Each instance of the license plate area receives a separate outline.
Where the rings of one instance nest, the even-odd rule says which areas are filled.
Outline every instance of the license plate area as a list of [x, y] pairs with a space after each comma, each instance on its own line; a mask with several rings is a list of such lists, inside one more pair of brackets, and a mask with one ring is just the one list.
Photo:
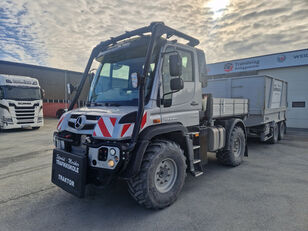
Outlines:
[[51, 182], [68, 192], [78, 197], [84, 197], [85, 191], [86, 178], [87, 168], [87, 156], [81, 156], [63, 151], [58, 149], [53, 149], [52, 177]]

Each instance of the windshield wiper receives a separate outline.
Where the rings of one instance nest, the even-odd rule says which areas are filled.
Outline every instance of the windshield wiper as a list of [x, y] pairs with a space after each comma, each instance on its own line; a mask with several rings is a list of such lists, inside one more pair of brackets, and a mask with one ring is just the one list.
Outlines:
[[86, 106], [90, 107], [97, 106], [113, 106], [117, 107], [122, 105], [120, 104], [115, 103], [111, 102], [87, 102]]

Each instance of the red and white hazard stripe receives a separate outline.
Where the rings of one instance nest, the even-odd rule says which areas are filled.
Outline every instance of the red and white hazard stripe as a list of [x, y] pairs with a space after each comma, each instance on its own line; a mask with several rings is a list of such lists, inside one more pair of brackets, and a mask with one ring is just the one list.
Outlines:
[[[129, 124], [125, 124], [122, 126], [121, 137], [124, 137], [131, 136], [133, 131], [134, 125], [134, 123], [127, 123]], [[147, 112], [145, 112], [142, 119], [141, 124], [141, 129], [143, 129], [147, 121]]]
[[62, 115], [58, 122], [57, 129], [58, 130], [60, 131], [62, 126], [63, 121], [65, 116], [63, 115]]
[[99, 136], [108, 137], [112, 137], [114, 128], [116, 123], [117, 118], [113, 117], [101, 117], [98, 121], [93, 133], [93, 136]]

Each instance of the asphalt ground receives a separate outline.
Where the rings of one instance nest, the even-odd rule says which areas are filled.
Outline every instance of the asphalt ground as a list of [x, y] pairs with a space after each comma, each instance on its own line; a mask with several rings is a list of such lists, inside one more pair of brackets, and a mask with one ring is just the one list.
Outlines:
[[214, 155], [210, 155], [209, 163], [206, 167], [206, 172], [202, 177], [194, 178], [188, 175], [183, 189], [177, 201], [168, 208], [161, 210], [148, 210], [138, 205], [128, 194], [126, 182], [120, 181], [104, 189], [96, 189], [86, 195], [86, 199], [78, 199], [52, 184], [50, 180], [51, 176], [52, 134], [58, 121], [50, 119], [45, 121], [45, 126], [38, 130], [14, 130], [0, 133], [0, 230], [103, 230], [232, 230], [285, 230], [308, 231], [308, 131], [293, 130], [289, 131], [284, 140], [275, 145], [259, 143], [255, 140], [249, 141], [249, 155], [239, 167], [233, 168], [225, 167], [218, 164]]

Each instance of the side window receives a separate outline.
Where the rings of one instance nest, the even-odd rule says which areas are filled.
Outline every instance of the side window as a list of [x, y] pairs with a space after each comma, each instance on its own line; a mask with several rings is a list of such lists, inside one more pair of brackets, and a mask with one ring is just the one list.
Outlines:
[[192, 82], [194, 81], [193, 74], [193, 66], [192, 57], [192, 53], [188, 51], [182, 50], [179, 49], [178, 51], [180, 55], [182, 58], [182, 76], [181, 76], [184, 82]]

